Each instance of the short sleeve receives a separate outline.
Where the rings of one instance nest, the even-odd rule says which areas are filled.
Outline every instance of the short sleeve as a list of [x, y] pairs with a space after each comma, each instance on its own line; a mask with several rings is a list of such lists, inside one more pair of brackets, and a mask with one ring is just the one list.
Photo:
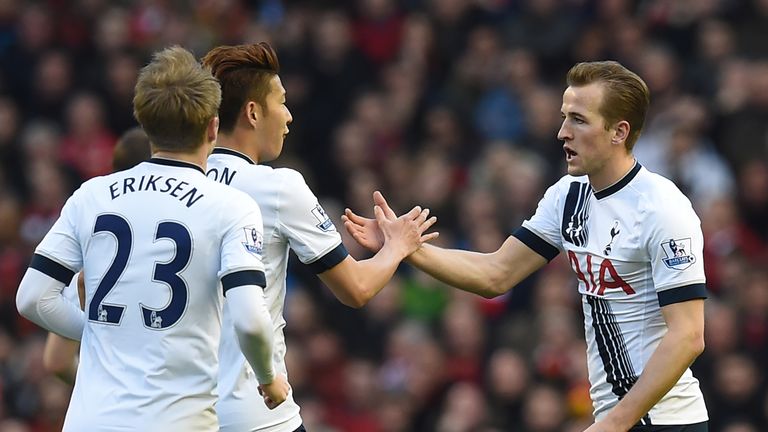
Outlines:
[[668, 200], [662, 205], [656, 205], [651, 214], [653, 218], [646, 224], [650, 230], [647, 246], [651, 264], [654, 285], [661, 306], [693, 299], [707, 298], [703, 259], [703, 237], [699, 219], [687, 198], [680, 194], [678, 198]]
[[219, 275], [225, 295], [229, 289], [245, 285], [258, 285], [262, 287], [266, 287], [266, 281], [262, 259], [263, 249], [263, 224], [260, 210], [257, 204], [248, 195], [242, 194], [238, 201], [239, 205], [228, 210], [234, 214], [223, 236], [221, 246], [221, 262]]
[[83, 264], [82, 248], [78, 238], [78, 230], [77, 203], [83, 193], [79, 190], [69, 198], [63, 207], [59, 217], [37, 247], [35, 251], [35, 256], [31, 266], [44, 273], [64, 283], [69, 283], [74, 274], [82, 268]]
[[300, 173], [292, 170], [281, 170], [284, 178], [283, 187], [280, 196], [277, 221], [280, 232], [286, 237], [290, 245], [302, 263], [309, 265], [315, 273], [321, 273], [332, 268], [345, 259], [348, 254], [342, 243], [340, 235], [330, 218], [306, 183]]
[[537, 253], [548, 260], [551, 260], [558, 255], [562, 247], [562, 243], [560, 231], [560, 213], [558, 210], [559, 192], [561, 183], [559, 182], [550, 187], [539, 202], [535, 213], [531, 218], [523, 222], [522, 226], [512, 234]]

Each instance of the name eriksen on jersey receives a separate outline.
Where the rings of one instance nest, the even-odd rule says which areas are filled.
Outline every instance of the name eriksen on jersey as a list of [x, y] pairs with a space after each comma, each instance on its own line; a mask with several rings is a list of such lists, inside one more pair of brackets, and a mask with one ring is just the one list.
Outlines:
[[191, 184], [172, 177], [163, 178], [165, 176], [155, 175], [141, 176], [137, 185], [137, 179], [134, 177], [127, 177], [122, 180], [122, 186], [120, 186], [120, 181], [112, 183], [109, 187], [111, 196], [113, 200], [120, 196], [130, 192], [151, 191], [166, 193], [183, 202], [186, 200], [185, 204], [188, 209], [204, 196], [195, 186], [188, 190], [185, 188]]

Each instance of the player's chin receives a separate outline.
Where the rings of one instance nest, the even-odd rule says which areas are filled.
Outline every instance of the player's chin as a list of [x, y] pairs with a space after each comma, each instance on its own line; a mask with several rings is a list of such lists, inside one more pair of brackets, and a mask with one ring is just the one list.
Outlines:
[[586, 174], [584, 168], [579, 164], [572, 160], [568, 161], [566, 161], [567, 165], [567, 172], [569, 175], [576, 176], [581, 176]]

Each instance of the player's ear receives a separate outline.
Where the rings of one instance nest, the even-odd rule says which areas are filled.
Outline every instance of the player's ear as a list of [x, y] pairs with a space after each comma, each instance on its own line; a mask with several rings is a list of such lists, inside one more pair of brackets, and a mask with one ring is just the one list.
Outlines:
[[617, 123], [613, 129], [614, 133], [612, 139], [612, 144], [618, 144], [625, 145], [627, 139], [630, 131], [630, 126], [627, 120], [622, 120]]
[[262, 110], [261, 105], [253, 101], [248, 101], [245, 106], [244, 112], [246, 121], [251, 127], [255, 128], [259, 119], [261, 118], [262, 114]]
[[219, 117], [215, 115], [211, 120], [208, 125], [206, 132], [206, 137], [209, 142], [215, 142], [217, 138], [218, 134], [219, 124]]

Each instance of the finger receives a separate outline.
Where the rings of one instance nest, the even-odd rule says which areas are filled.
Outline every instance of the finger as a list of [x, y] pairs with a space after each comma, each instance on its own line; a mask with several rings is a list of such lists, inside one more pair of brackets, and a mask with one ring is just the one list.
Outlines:
[[262, 387], [260, 386], [256, 387], [258, 388], [259, 396], [260, 394], [263, 398], [264, 396], [264, 392]]
[[366, 239], [368, 238], [362, 232], [358, 231], [350, 231], [349, 233], [353, 238], [356, 241], [361, 244], [365, 244]]
[[431, 241], [439, 237], [439, 232], [434, 232], [426, 234], [425, 234], [421, 236], [420, 240], [423, 244], [424, 243]]
[[420, 206], [416, 206], [408, 212], [405, 216], [406, 216], [407, 220], [414, 220], [418, 217], [422, 210]]
[[380, 225], [387, 222], [387, 218], [383, 210], [380, 206], [376, 205], [375, 207], [374, 205], [374, 212], [376, 220]]
[[350, 234], [359, 233], [363, 233], [364, 229], [358, 225], [357, 225], [350, 221], [344, 221], [344, 226]]
[[437, 219], [438, 218], [434, 216], [421, 223], [422, 224], [418, 227], [422, 231], [420, 232], [425, 232], [427, 230], [436, 223]]
[[380, 191], [375, 191], [373, 194], [374, 203], [382, 208], [385, 214], [389, 219], [394, 219], [398, 217], [388, 204], [386, 200], [383, 195]]
[[427, 219], [430, 212], [429, 208], [424, 208], [420, 213], [415, 220], [419, 225], [423, 224]]
[[344, 216], [342, 216], [342, 217], [346, 216], [349, 220], [356, 224], [360, 225], [364, 225], [364, 224], [367, 219], [359, 215], [358, 215], [351, 210], [347, 208], [345, 211]]
[[349, 233], [356, 242], [361, 245], [366, 245], [368, 244], [367, 237], [363, 234], [359, 232], [355, 231], [356, 232], [349, 232]]

